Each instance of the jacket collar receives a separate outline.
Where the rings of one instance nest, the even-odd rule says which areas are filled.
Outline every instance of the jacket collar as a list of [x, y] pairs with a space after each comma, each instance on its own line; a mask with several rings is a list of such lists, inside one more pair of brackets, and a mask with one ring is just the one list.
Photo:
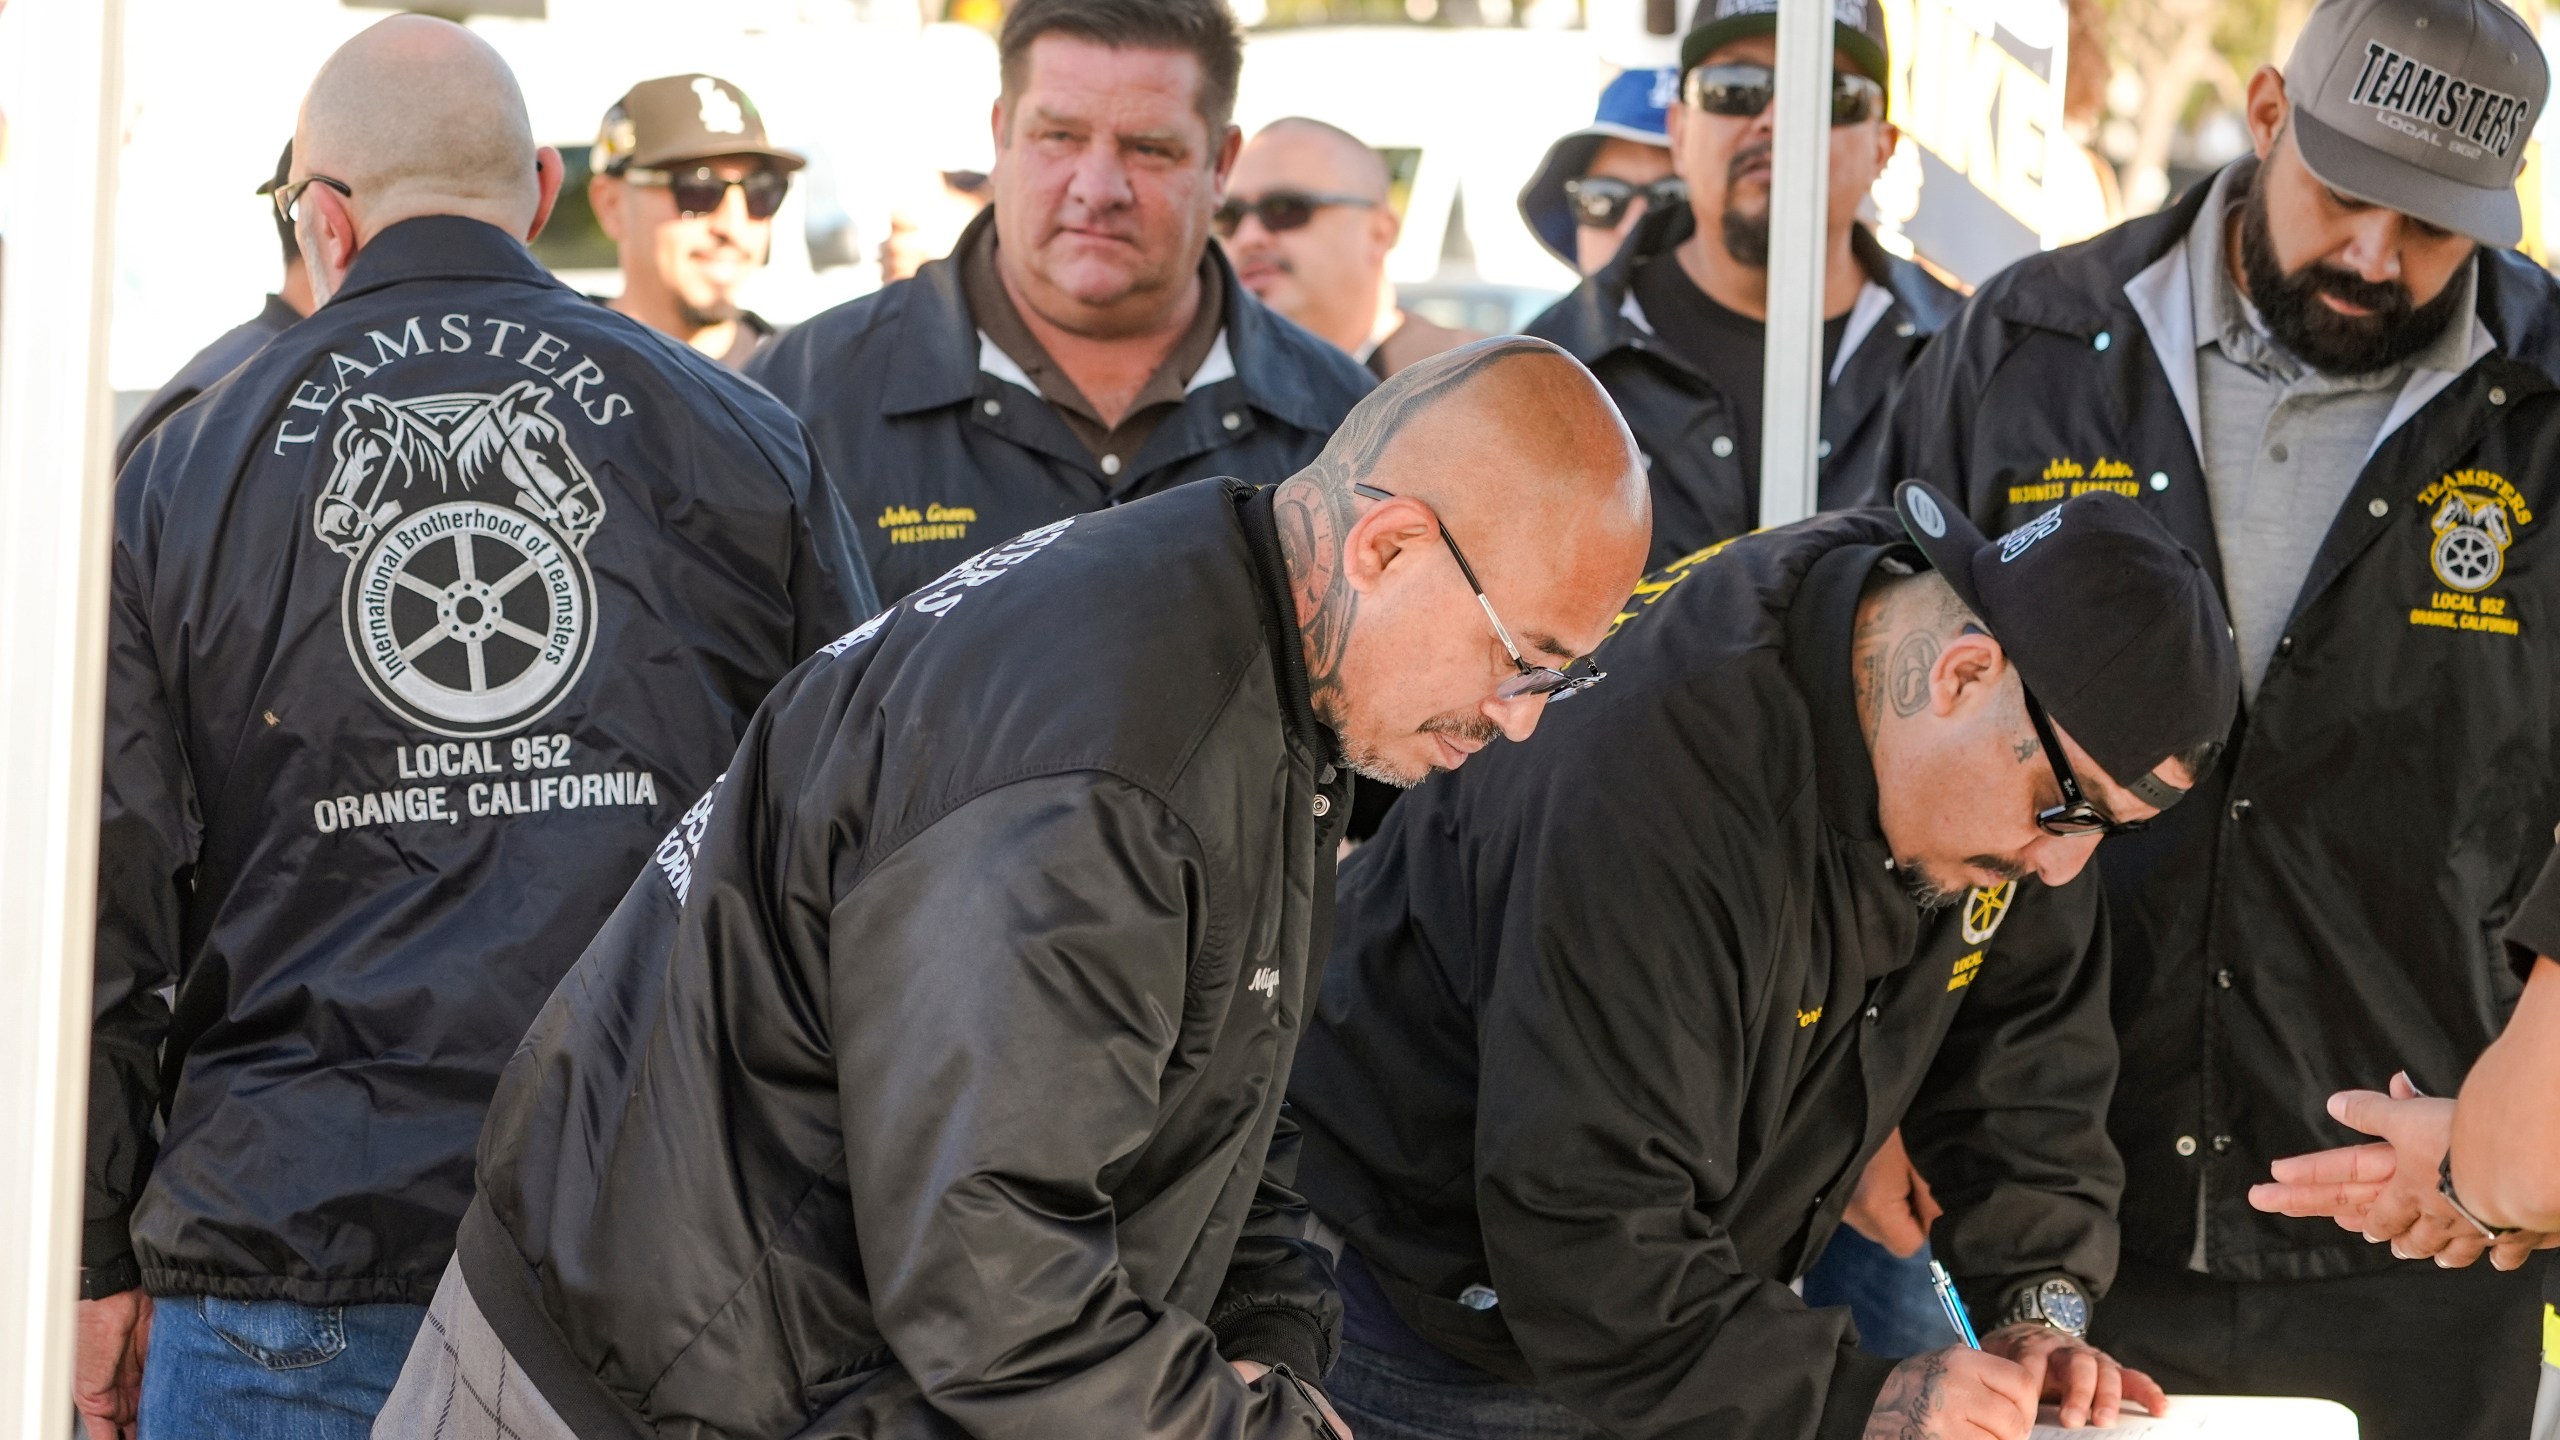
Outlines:
[[478, 279], [555, 286], [559, 284], [520, 241], [493, 225], [462, 216], [434, 215], [404, 220], [383, 230], [361, 249], [332, 301], [416, 279]]
[[[2133, 282], [2180, 245], [2205, 205], [2212, 182], [2198, 183], [2166, 209], [2122, 224], [2088, 241], [2050, 253], [2034, 283], [1998, 285], [1988, 302], [2002, 319], [2088, 338], [2136, 313]], [[2550, 383], [2560, 387], [2560, 314], [2554, 314], [2555, 289], [2551, 277], [2518, 254], [2482, 248], [2476, 257], [2478, 296], [2474, 311], [2494, 352], [2543, 374]], [[2184, 327], [2190, 352], [2193, 345], [2191, 318]], [[2473, 342], [2475, 356], [2488, 353]]]
[[1295, 597], [1287, 573], [1284, 549], [1279, 541], [1274, 510], [1277, 486], [1254, 486], [1237, 479], [1222, 480], [1242, 530], [1271, 647], [1282, 707], [1292, 733], [1320, 768], [1319, 782], [1330, 784], [1341, 761], [1338, 739], [1312, 708], [1302, 632], [1295, 618]]
[[[2200, 286], [2197, 272], [2220, 275], [2222, 216], [2238, 198], [2231, 192], [2248, 184], [2257, 161], [2247, 156], [2223, 169], [2179, 204], [2188, 222], [2154, 258], [2119, 288], [2138, 320], [2178, 404], [2197, 455], [2204, 454], [2196, 351], [2218, 337], [2202, 333], [2200, 317], [2222, 309]], [[2493, 262], [2485, 251], [2475, 257], [2457, 281], [2474, 296], [2459, 338], [2444, 337], [2416, 356], [2391, 408], [2367, 448], [2368, 459], [2393, 433], [2470, 368], [2498, 348], [2480, 298], [2481, 279]]]
[[1878, 811], [1880, 798], [1871, 753], [1859, 721], [1852, 677], [1853, 635], [1857, 609], [1868, 577], [1895, 547], [1880, 545], [1845, 545], [1824, 555], [1809, 568], [1788, 608], [1784, 661], [1810, 712], [1819, 800], [1824, 817], [1831, 829], [1853, 840], [1885, 845]]
[[[1696, 231], [1694, 212], [1684, 205], [1646, 214], [1608, 265], [1583, 281], [1556, 308], [1554, 325], [1543, 333], [1588, 367], [1619, 348], [1653, 349], [1651, 328], [1631, 292], [1636, 267], [1660, 258], [1669, 263], [1672, 252]], [[1875, 328], [1896, 315], [1919, 335], [1931, 335], [1951, 321], [1965, 297], [1934, 279], [1922, 266], [1890, 255], [1862, 224], [1852, 228], [1851, 248], [1869, 283], [1853, 309], [1829, 378], [1835, 383], [1844, 365]]]
[[[963, 403], [977, 397], [984, 348], [962, 291], [958, 261], [947, 259], [926, 263], [911, 280], [899, 283], [906, 303], [894, 321], [899, 364], [892, 369], [882, 403], [884, 414], [901, 415]], [[1324, 411], [1295, 358], [1278, 344], [1277, 318], [1242, 287], [1221, 250], [1212, 244], [1205, 257], [1222, 292], [1224, 325], [1219, 343], [1188, 385], [1193, 392], [1230, 375], [1241, 383], [1244, 402], [1300, 430], [1329, 434], [1340, 418]], [[994, 221], [994, 206], [988, 206], [965, 228], [953, 250], [962, 255]]]

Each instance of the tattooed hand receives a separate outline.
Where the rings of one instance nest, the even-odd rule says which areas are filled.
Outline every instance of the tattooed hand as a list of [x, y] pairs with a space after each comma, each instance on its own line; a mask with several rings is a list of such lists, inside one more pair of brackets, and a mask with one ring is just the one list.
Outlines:
[[1997, 1356], [1961, 1347], [1911, 1357], [1897, 1365], [1888, 1377], [1863, 1432], [1863, 1440], [2024, 1440], [2035, 1422], [2035, 1389], [2025, 1369]]

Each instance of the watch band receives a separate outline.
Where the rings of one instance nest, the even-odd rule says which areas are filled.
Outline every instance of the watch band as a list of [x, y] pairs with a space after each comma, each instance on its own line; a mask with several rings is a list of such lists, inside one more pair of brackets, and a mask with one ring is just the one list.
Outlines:
[[2490, 1241], [2496, 1241], [2518, 1232], [2520, 1227], [2505, 1227], [2493, 1226], [2476, 1215], [2456, 1194], [2450, 1169], [2450, 1146], [2440, 1161], [2438, 1192], [2452, 1209]]
[[[2085, 1337], [2089, 1308], [2086, 1292], [2067, 1276], [2051, 1275], [2013, 1290], [2002, 1314], [2004, 1324], [2040, 1324], [2077, 1340]], [[2047, 1301], [2048, 1288], [2064, 1292], [2056, 1299], [2070, 1315], [2058, 1315]]]

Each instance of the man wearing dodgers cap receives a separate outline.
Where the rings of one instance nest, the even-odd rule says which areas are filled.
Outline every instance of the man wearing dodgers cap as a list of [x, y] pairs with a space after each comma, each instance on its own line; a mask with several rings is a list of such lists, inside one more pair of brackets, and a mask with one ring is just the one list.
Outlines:
[[2496, 0], [2322, 0], [2281, 69], [2260, 69], [2246, 92], [2253, 152], [2162, 213], [2021, 263], [1987, 285], [1909, 376], [1884, 474], [1932, 481], [1987, 530], [2018, 530], [2089, 490], [2131, 496], [2206, 560], [2235, 627], [2245, 705], [2226, 763], [2164, 823], [2111, 849], [2106, 875], [2123, 1065], [2108, 1123], [2126, 1163], [2122, 1270], [2091, 1334], [2177, 1390], [2318, 1395], [2353, 1407], [2367, 1440], [2521, 1434], [2532, 1402], [2541, 1256], [2517, 1273], [2398, 1265], [2387, 1247], [2323, 1222], [2253, 1210], [2248, 1193], [2276, 1160], [2357, 1139], [2326, 1112], [2328, 1095], [2407, 1073], [2421, 1091], [2449, 1096], [2503, 1023], [2519, 988], [2495, 938], [2541, 868], [2560, 809], [2560, 768], [2552, 764], [2560, 643], [2560, 285], [2512, 246], [2523, 229], [2515, 184], [2550, 87], [2542, 49], [2520, 20]]
[[[1288, 1097], [1303, 1136], [1298, 1188], [1342, 1243], [1344, 1342], [1327, 1390], [1361, 1440], [1493, 1435], [1569, 1440], [1735, 1434], [1774, 1440], [2024, 1440], [2042, 1397], [2071, 1425], [2114, 1422], [2122, 1400], [2157, 1406], [2159, 1389], [2079, 1338], [2114, 1271], [2119, 1163], [2102, 1126], [2114, 1074], [2101, 899], [2088, 865], [2102, 838], [2183, 809], [2230, 727], [2239, 685], [2225, 617], [2200, 559], [2124, 497], [2094, 492], [1991, 542], [1945, 497], [1911, 484], [1899, 511], [1832, 514], [1723, 545], [1648, 580], [1594, 658], [1606, 679], [1547, 712], [1539, 747], [1499, 746], [1409, 792], [1341, 872], [1331, 956]], [[1932, 1238], [1984, 1333], [1982, 1354], [1951, 1346], [1899, 1361], [1864, 1354], [1846, 1310], [1811, 1306], [1790, 1289], [1833, 1237], [1858, 1174], [1898, 1127], [1946, 1208]]]
[[1669, 66], [1624, 70], [1603, 89], [1593, 123], [1556, 140], [1517, 199], [1520, 216], [1550, 254], [1585, 276], [1595, 273], [1613, 258], [1628, 232], [1651, 209], [1686, 202], [1686, 187], [1673, 172], [1665, 111], [1676, 100], [1679, 70]]

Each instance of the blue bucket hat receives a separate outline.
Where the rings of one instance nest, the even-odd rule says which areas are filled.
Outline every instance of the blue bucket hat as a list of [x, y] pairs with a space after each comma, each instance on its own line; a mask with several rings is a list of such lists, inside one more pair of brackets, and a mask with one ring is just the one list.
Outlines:
[[1566, 182], [1580, 177], [1603, 141], [1614, 138], [1668, 149], [1667, 109], [1677, 96], [1679, 72], [1674, 66], [1623, 71], [1602, 91], [1593, 124], [1556, 140], [1518, 198], [1519, 213], [1543, 246], [1569, 267], [1576, 266], [1575, 223], [1564, 189]]

